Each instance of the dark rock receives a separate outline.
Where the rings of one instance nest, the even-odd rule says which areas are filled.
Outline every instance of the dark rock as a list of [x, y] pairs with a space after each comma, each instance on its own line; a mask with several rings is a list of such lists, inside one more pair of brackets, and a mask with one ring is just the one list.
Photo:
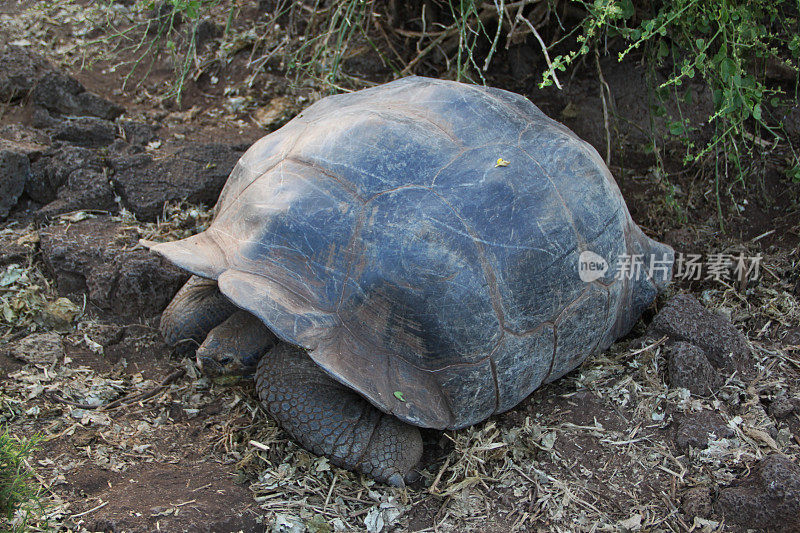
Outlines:
[[114, 193], [105, 174], [101, 171], [82, 169], [77, 169], [70, 174], [66, 185], [59, 190], [57, 199], [43, 207], [37, 214], [40, 220], [51, 218], [60, 214], [81, 210], [90, 210], [115, 212], [117, 207]]
[[120, 155], [108, 159], [115, 173], [112, 179], [124, 203], [142, 221], [154, 221], [161, 214], [164, 204], [170, 201], [185, 200], [196, 203], [214, 203], [241, 153], [226, 145], [218, 144], [188, 145], [174, 155], [163, 159], [155, 160], [146, 154]]
[[49, 136], [36, 129], [27, 127], [20, 124], [5, 124], [0, 127], [0, 143], [9, 142], [17, 144], [29, 148], [25, 151], [29, 157], [34, 156], [44, 151], [50, 143]]
[[119, 122], [121, 133], [125, 140], [132, 145], [145, 145], [156, 139], [155, 128], [143, 122], [128, 120]]
[[94, 269], [87, 281], [90, 299], [101, 307], [112, 310], [119, 315], [130, 316], [141, 314], [148, 316], [156, 315], [164, 309], [172, 297], [188, 278], [188, 274], [146, 250], [140, 249], [130, 251]]
[[138, 235], [124, 232], [122, 224], [114, 222], [109, 217], [99, 217], [64, 226], [50, 226], [40, 230], [40, 249], [47, 269], [56, 280], [60, 294], [88, 292], [90, 300], [96, 305], [124, 316], [151, 316], [162, 311], [180, 287], [188, 278], [188, 274], [143, 249], [130, 249], [137, 244]]
[[773, 454], [764, 458], [757, 463], [746, 478], [736, 481], [729, 487], [721, 491], [715, 505], [717, 512], [723, 516], [727, 522], [754, 529], [787, 532], [800, 532], [800, 468], [783, 455]]
[[679, 426], [675, 436], [675, 441], [678, 449], [685, 453], [689, 448], [704, 449], [708, 446], [710, 436], [712, 436], [717, 439], [724, 438], [730, 438], [736, 435], [734, 430], [728, 426], [720, 416], [720, 415], [712, 411], [700, 411], [686, 416]]
[[108, 149], [108, 155], [106, 162], [116, 176], [128, 170], [146, 166], [153, 162], [153, 156], [143, 151], [140, 146], [129, 144], [121, 139], [117, 139]]
[[124, 108], [91, 92], [83, 92], [76, 95], [76, 101], [80, 114], [96, 117], [107, 120], [114, 120], [124, 113]]
[[72, 77], [62, 72], [52, 72], [43, 76], [36, 84], [33, 90], [32, 97], [33, 103], [52, 112], [64, 115], [90, 116], [108, 120], [114, 120], [124, 112], [123, 108], [94, 94], [87, 92], [81, 83]]
[[0, 101], [12, 102], [30, 94], [33, 102], [37, 106], [59, 114], [96, 117], [113, 120], [125, 111], [122, 107], [99, 96], [86, 91], [82, 84], [72, 77], [56, 68], [40, 56], [21, 47], [6, 46], [0, 54]]
[[35, 238], [29, 234], [10, 232], [0, 233], [0, 267], [12, 263], [20, 263], [25, 261], [35, 253]]
[[34, 86], [32, 96], [32, 102], [37, 105], [50, 111], [62, 114], [77, 114], [79, 110], [76, 99], [77, 95], [85, 91], [85, 89], [79, 81], [65, 73], [56, 71], [50, 71], [40, 78]]
[[23, 152], [19, 150], [10, 149], [0, 146], [0, 219], [6, 218], [12, 208], [16, 205], [17, 201], [24, 191], [25, 185], [31, 173], [29, 160], [27, 155]]
[[800, 410], [800, 400], [794, 399], [785, 395], [780, 395], [769, 406], [769, 414], [777, 419], [781, 419], [786, 418], [796, 411]]
[[118, 168], [111, 165], [121, 159], [125, 159], [125, 156], [130, 156], [138, 154], [146, 155], [145, 149], [143, 146], [136, 144], [131, 144], [121, 138], [117, 138], [106, 150], [108, 163], [113, 170]]
[[27, 96], [33, 89], [37, 81], [45, 74], [55, 70], [46, 60], [22, 47], [7, 45], [0, 54], [0, 102], [11, 102]]
[[94, 117], [83, 117], [59, 124], [56, 128], [52, 136], [53, 140], [59, 140], [66, 141], [79, 146], [96, 147], [108, 146], [115, 140], [116, 128], [112, 122]]
[[[21, 155], [28, 160], [29, 169], [32, 166], [31, 163], [41, 157], [45, 152], [49, 148], [45, 145], [21, 139], [16, 139], [0, 138], [0, 151], [12, 153]], [[30, 174], [27, 178], [30, 179]]]
[[94, 151], [85, 148], [63, 144], [59, 144], [44, 152], [32, 165], [31, 177], [27, 183], [25, 191], [29, 197], [38, 202], [44, 204], [51, 202], [57, 198], [58, 189], [68, 182], [70, 175], [77, 171], [98, 173], [102, 172], [103, 166], [101, 159]]
[[681, 341], [675, 343], [668, 348], [668, 367], [669, 383], [671, 387], [676, 388], [682, 387], [687, 389], [693, 394], [701, 396], [712, 394], [722, 381], [702, 350], [693, 344]]
[[[104, 253], [109, 244], [118, 240], [119, 225], [111, 221], [106, 217], [100, 217], [65, 226], [51, 226], [40, 229], [40, 248], [43, 260], [51, 276], [55, 278], [59, 292], [63, 294], [87, 291], [86, 279], [96, 264], [104, 262]], [[121, 243], [135, 244], [133, 238], [127, 241], [121, 238]]]
[[679, 294], [672, 298], [654, 318], [648, 330], [648, 337], [656, 339], [666, 334], [671, 342], [685, 341], [701, 348], [712, 365], [716, 368], [730, 372], [743, 369], [749, 360], [750, 349], [744, 336], [725, 318], [707, 309], [690, 294]]
[[31, 117], [31, 123], [34, 128], [45, 130], [50, 130], [55, 128], [59, 125], [61, 121], [53, 117], [46, 109], [39, 107], [35, 107]]
[[699, 486], [687, 490], [682, 499], [682, 509], [684, 513], [691, 521], [695, 517], [708, 518], [712, 515], [713, 509], [713, 503], [710, 488]]

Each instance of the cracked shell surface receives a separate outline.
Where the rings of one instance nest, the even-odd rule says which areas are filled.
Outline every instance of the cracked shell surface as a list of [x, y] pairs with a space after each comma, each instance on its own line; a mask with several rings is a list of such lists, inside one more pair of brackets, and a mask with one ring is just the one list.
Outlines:
[[[413, 76], [367, 90], [323, 98], [275, 132], [255, 143], [237, 163], [217, 203], [215, 218], [208, 231], [181, 241], [152, 245], [152, 249], [196, 275], [218, 280], [220, 290], [237, 305], [259, 316], [281, 340], [305, 348], [313, 360], [336, 379], [363, 395], [379, 408], [419, 427], [461, 428], [513, 407], [540, 385], [565, 374], [627, 332], [671, 276], [672, 249], [648, 238], [633, 222], [614, 179], [595, 150], [521, 96], [501, 90]], [[583, 282], [579, 274], [579, 255], [590, 250], [608, 265], [592, 282]], [[642, 256], [640, 276], [616, 278], [624, 255]], [[510, 164], [495, 166], [499, 157]], [[653, 256], [664, 264], [650, 264]]]

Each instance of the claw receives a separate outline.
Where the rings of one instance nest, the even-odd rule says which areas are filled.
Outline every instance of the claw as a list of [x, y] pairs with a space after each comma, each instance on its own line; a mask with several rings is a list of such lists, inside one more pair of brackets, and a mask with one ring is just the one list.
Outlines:
[[405, 488], [405, 482], [403, 478], [399, 473], [392, 474], [387, 480], [387, 484], [394, 487], [399, 488]]
[[417, 481], [421, 478], [421, 474], [416, 470], [411, 469], [406, 475], [405, 474], [404, 480], [407, 485], [413, 483]]

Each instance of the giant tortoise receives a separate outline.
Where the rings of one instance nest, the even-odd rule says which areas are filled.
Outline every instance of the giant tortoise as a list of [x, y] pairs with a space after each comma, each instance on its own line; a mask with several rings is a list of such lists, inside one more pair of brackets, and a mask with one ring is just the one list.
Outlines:
[[648, 238], [632, 220], [617, 185], [595, 149], [519, 95], [497, 89], [418, 77], [410, 77], [366, 90], [323, 98], [278, 130], [255, 143], [238, 162], [221, 193], [210, 228], [198, 235], [172, 243], [144, 243], [193, 275], [162, 315], [161, 330], [168, 344], [190, 339], [200, 344], [197, 361], [210, 373], [255, 371], [256, 390], [268, 413], [300, 444], [336, 464], [402, 486], [422, 456], [421, 428], [460, 429], [514, 407], [540, 385], [561, 377], [629, 331], [642, 312], [670, 279], [673, 253], [669, 247]]

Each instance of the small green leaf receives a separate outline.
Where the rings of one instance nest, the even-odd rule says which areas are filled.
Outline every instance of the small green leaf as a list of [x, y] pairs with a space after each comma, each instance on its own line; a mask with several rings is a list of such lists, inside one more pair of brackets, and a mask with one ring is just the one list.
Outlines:
[[404, 400], [403, 392], [401, 391], [396, 391], [393, 393], [396, 398], [402, 402], [406, 402], [405, 398]]
[[794, 166], [786, 171], [787, 177], [791, 178], [792, 182], [800, 182], [800, 164], [795, 164]]
[[657, 54], [658, 57], [661, 58], [667, 57], [669, 53], [667, 45], [663, 40], [660, 40], [659, 42]]
[[635, 13], [635, 9], [632, 0], [622, 0], [620, 3], [620, 14], [622, 18], [627, 19], [631, 18]]
[[729, 58], [725, 58], [720, 61], [718, 69], [719, 74], [721, 75], [724, 80], [730, 80], [734, 75], [737, 69], [735, 63]]
[[675, 135], [679, 135], [685, 133], [685, 129], [683, 125], [678, 122], [674, 122], [669, 125], [669, 130], [671, 134]]

